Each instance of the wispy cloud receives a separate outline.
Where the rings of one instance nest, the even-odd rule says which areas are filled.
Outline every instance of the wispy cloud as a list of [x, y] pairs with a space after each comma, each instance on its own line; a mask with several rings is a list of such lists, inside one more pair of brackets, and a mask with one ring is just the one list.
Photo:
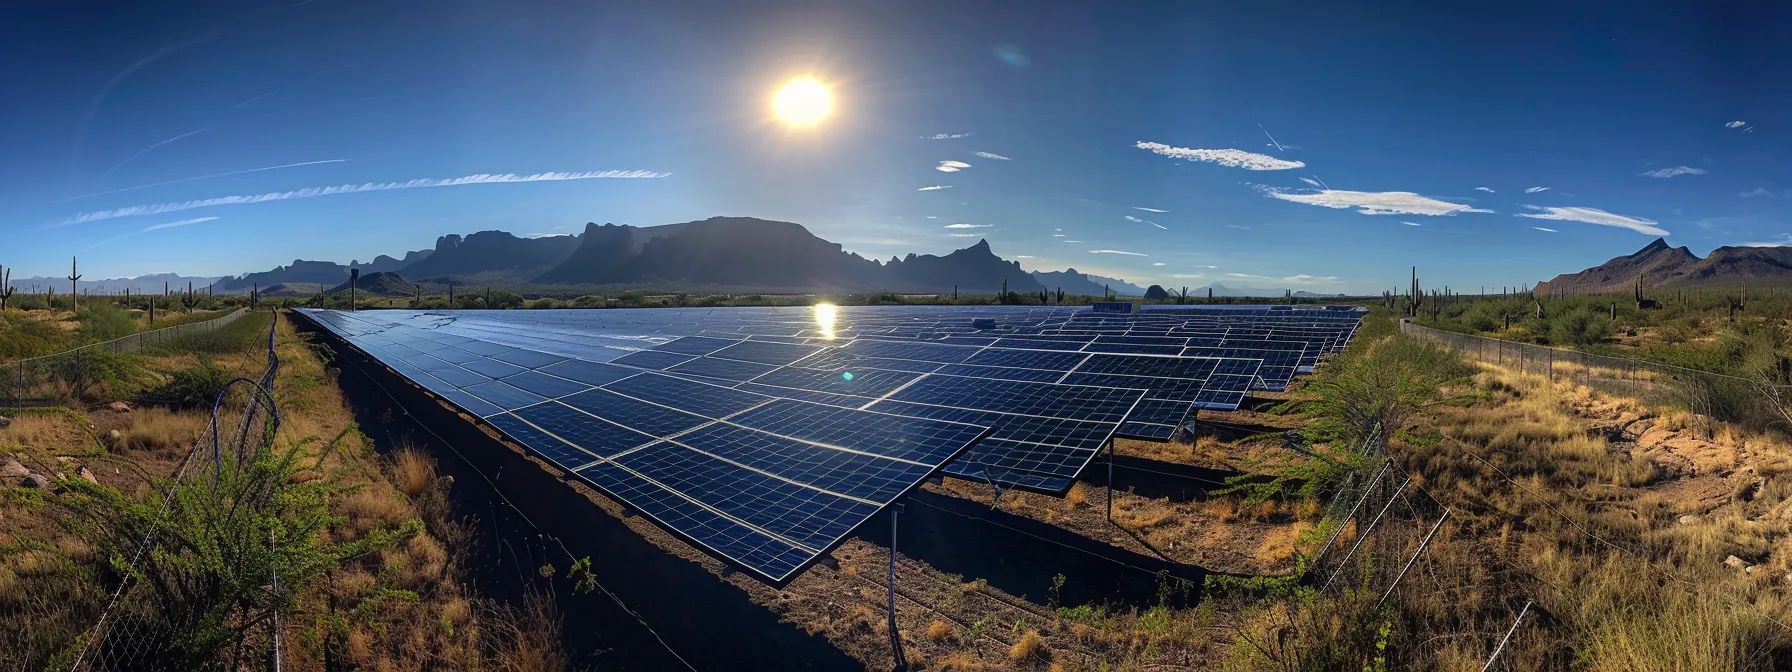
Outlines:
[[1702, 175], [1708, 173], [1705, 169], [1690, 167], [1682, 165], [1676, 167], [1659, 169], [1645, 172], [1640, 175], [1653, 178], [1669, 178], [1681, 175]]
[[987, 152], [979, 151], [972, 154], [987, 159], [1007, 161], [1013, 160], [1007, 157]]
[[1740, 193], [1739, 196], [1745, 198], [1759, 197], [1774, 198], [1792, 198], [1792, 189], [1776, 192], [1763, 188], [1758, 187], [1750, 191]]
[[141, 230], [145, 232], [184, 226], [211, 221], [219, 219], [217, 216], [209, 216], [153, 225]]
[[1402, 221], [1400, 223], [1410, 226], [1421, 226], [1421, 224], [1416, 222]]
[[1274, 137], [1259, 123], [1259, 128], [1264, 132], [1266, 136], [1279, 151], [1286, 151]]
[[1122, 216], [1129, 221], [1137, 223], [1146, 223], [1163, 230], [1168, 230], [1168, 228], [1162, 225], [1152, 221], [1128, 215]]
[[51, 201], [45, 205], [80, 199], [179, 183], [258, 172], [305, 166], [345, 162], [349, 159], [331, 159], [326, 160], [302, 162], [227, 172], [166, 181], [87, 194]]
[[128, 232], [104, 239], [87, 247], [83, 251], [93, 249], [121, 239], [143, 233], [164, 229], [186, 226], [221, 219], [215, 216], [208, 216], [158, 224], [141, 229]]
[[1081, 243], [1085, 241], [1077, 240], [1064, 240], [1060, 242], [1069, 243]]
[[1315, 179], [1307, 177], [1299, 177], [1300, 180], [1316, 188], [1321, 188], [1322, 186], [1320, 182]]
[[1725, 128], [1737, 128], [1742, 127], [1746, 125], [1745, 121], [1738, 120], [1736, 121], [1732, 121], [1725, 124]]
[[1132, 252], [1117, 250], [1101, 249], [1099, 250], [1090, 250], [1090, 253], [1099, 254], [1111, 254], [1131, 256], [1145, 257], [1149, 256], [1147, 254]]
[[971, 233], [951, 233], [946, 235], [950, 237], [977, 237], [981, 234]]
[[922, 139], [933, 140], [940, 140], [957, 139], [967, 137], [972, 134], [968, 133], [949, 134], [947, 133], [939, 133], [931, 136], [923, 136]]
[[1475, 190], [1490, 193], [1497, 193], [1493, 189], [1483, 186], [1475, 187]]
[[995, 225], [987, 224], [959, 223], [954, 223], [945, 226], [944, 228], [953, 229], [964, 229], [987, 228], [993, 227]]
[[1065, 234], [1052, 234], [1052, 237], [1057, 237], [1061, 238], [1066, 237]]
[[935, 169], [944, 172], [957, 172], [972, 166], [967, 163], [950, 160], [945, 160], [939, 162]]
[[229, 196], [180, 202], [133, 206], [116, 209], [81, 213], [57, 223], [62, 226], [120, 217], [151, 215], [201, 208], [307, 198], [353, 193], [482, 184], [512, 183], [598, 179], [642, 179], [667, 177], [670, 173], [641, 170], [607, 170], [579, 172], [549, 172], [526, 175], [506, 174], [480, 174], [448, 179], [423, 178], [402, 182], [370, 183], [309, 188], [297, 190], [250, 195]]
[[1036, 257], [1029, 255], [1016, 255], [1016, 259], [1035, 259]]
[[1541, 211], [1540, 214], [1521, 213], [1516, 216], [1538, 219], [1565, 221], [1573, 221], [1628, 229], [1648, 235], [1666, 236], [1670, 233], [1656, 226], [1657, 221], [1620, 215], [1593, 208], [1579, 207], [1552, 207], [1525, 205], [1531, 209]]
[[1742, 246], [1747, 247], [1792, 247], [1792, 234], [1783, 233], [1778, 235], [1779, 240], [1751, 242], [1743, 243]]
[[917, 191], [934, 191], [948, 189], [952, 188], [952, 185], [936, 185], [932, 186], [928, 186], [917, 189]]
[[1493, 211], [1429, 198], [1410, 192], [1368, 192], [1337, 190], [1324, 190], [1314, 193], [1291, 193], [1272, 187], [1259, 187], [1268, 196], [1282, 200], [1337, 209], [1356, 208], [1358, 213], [1372, 215], [1389, 215], [1400, 214], [1433, 216], [1452, 215], [1465, 212], [1476, 213], [1488, 213]]
[[1253, 274], [1237, 273], [1225, 273], [1226, 276], [1249, 280], [1280, 282], [1302, 284], [1331, 283], [1340, 280], [1335, 276], [1317, 276], [1306, 274], [1300, 274], [1284, 277], [1276, 277]]
[[1243, 168], [1249, 170], [1284, 170], [1305, 167], [1304, 162], [1283, 160], [1272, 156], [1248, 152], [1236, 149], [1197, 149], [1176, 147], [1154, 142], [1138, 141], [1134, 146], [1170, 158], [1213, 163], [1229, 167]]
[[1558, 231], [1554, 229], [1541, 227], [1531, 227], [1534, 229], [1540, 231], [1552, 233], [1557, 233]]
[[1167, 266], [1166, 262], [1153, 262], [1152, 266]]
[[1132, 206], [1133, 209], [1150, 212], [1157, 213], [1165, 213], [1169, 212], [1168, 210], [1145, 207], [1137, 206]]
[[1530, 194], [1537, 193], [1550, 190], [1552, 187], [1542, 186], [1535, 186], [1524, 190], [1524, 193]]
[[1172, 274], [1171, 277], [1181, 279], [1203, 279], [1207, 277], [1205, 274], [1200, 274]]
[[132, 155], [94, 178], [95, 182], [103, 179], [124, 166], [158, 148], [200, 133], [209, 130], [211, 127], [204, 127], [177, 135], [157, 142]]

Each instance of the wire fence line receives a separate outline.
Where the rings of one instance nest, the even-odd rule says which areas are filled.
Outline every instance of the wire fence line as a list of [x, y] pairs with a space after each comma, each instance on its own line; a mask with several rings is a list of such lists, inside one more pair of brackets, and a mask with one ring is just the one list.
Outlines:
[[147, 331], [54, 354], [0, 364], [0, 403], [17, 409], [78, 395], [92, 382], [106, 375], [110, 362], [106, 355], [113, 353], [135, 353], [169, 344], [195, 335], [215, 332], [248, 314], [248, 309], [240, 308], [225, 315], [208, 320]]
[[[226, 611], [222, 624], [201, 621], [216, 616], [182, 599], [186, 594], [203, 593], [207, 586], [182, 585], [183, 577], [165, 572], [167, 557], [180, 557], [186, 550], [178, 547], [157, 526], [151, 526], [120, 554], [130, 558], [120, 570], [120, 581], [95, 623], [77, 641], [68, 670], [80, 672], [195, 669], [216, 670], [279, 670], [282, 653], [279, 614], [286, 600], [273, 573], [249, 601]], [[275, 348], [278, 314], [268, 327], [266, 368], [257, 380], [238, 378], [226, 386], [214, 401], [210, 423], [172, 475], [173, 485], [209, 478], [209, 487], [202, 494], [230, 504], [222, 510], [267, 506], [267, 489], [246, 475], [250, 464], [271, 447], [280, 422], [272, 388], [280, 366]], [[188, 639], [195, 626], [220, 626], [232, 634], [230, 640], [195, 664]], [[161, 503], [164, 515], [175, 503], [172, 487]], [[227, 317], [233, 321], [242, 310]], [[209, 525], [220, 521], [199, 521]]]
[[1784, 417], [1764, 390], [1771, 388], [1786, 397], [1792, 390], [1783, 380], [1753, 379], [1698, 370], [1647, 360], [1599, 355], [1584, 352], [1447, 331], [1416, 324], [1409, 319], [1400, 320], [1400, 333], [1450, 346], [1472, 360], [1507, 368], [1521, 373], [1546, 377], [1553, 382], [1565, 380], [1614, 395], [1684, 406], [1695, 414], [1757, 428], [1783, 423]]

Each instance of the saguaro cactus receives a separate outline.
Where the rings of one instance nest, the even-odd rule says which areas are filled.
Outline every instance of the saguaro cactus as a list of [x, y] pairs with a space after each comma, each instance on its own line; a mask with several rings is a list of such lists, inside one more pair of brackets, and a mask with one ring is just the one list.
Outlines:
[[78, 311], [78, 280], [82, 277], [78, 272], [78, 267], [76, 257], [71, 257], [71, 273], [67, 278], [71, 283], [71, 311]]
[[198, 298], [194, 293], [191, 281], [189, 281], [187, 290], [185, 294], [181, 299], [181, 302], [185, 311], [190, 314], [193, 310], [200, 302]]
[[14, 295], [16, 288], [11, 285], [10, 281], [11, 269], [5, 269], [0, 275], [0, 311], [6, 310], [10, 298]]

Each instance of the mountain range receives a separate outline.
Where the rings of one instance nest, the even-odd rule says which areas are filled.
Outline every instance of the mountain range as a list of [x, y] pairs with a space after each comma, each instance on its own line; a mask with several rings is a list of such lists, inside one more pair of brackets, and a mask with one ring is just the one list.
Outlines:
[[1702, 259], [1685, 247], [1672, 247], [1663, 239], [1658, 238], [1635, 253], [1614, 258], [1600, 265], [1575, 273], [1559, 275], [1536, 286], [1534, 292], [1540, 294], [1575, 294], [1629, 292], [1641, 278], [1645, 293], [1651, 288], [1703, 285], [1738, 285], [1746, 283], [1777, 285], [1792, 284], [1792, 247], [1718, 247]]
[[[1142, 296], [1146, 289], [1125, 280], [1076, 271], [1029, 272], [995, 254], [986, 240], [944, 255], [908, 255], [879, 261], [846, 251], [838, 244], [818, 237], [799, 224], [740, 217], [716, 217], [705, 220], [648, 227], [589, 223], [579, 235], [524, 237], [498, 230], [438, 236], [433, 248], [348, 263], [300, 259], [268, 270], [223, 277], [190, 277], [167, 273], [130, 278], [80, 282], [82, 291], [160, 292], [164, 281], [171, 287], [214, 285], [216, 293], [245, 293], [254, 289], [280, 294], [323, 292], [348, 282], [351, 268], [359, 268], [363, 278], [386, 273], [399, 274], [391, 282], [439, 285], [527, 285], [547, 289], [600, 286], [691, 291], [790, 293], [831, 292], [961, 293], [990, 294], [1004, 289], [1025, 294], [1062, 290], [1067, 294]], [[13, 282], [23, 291], [41, 291], [46, 285], [67, 292], [67, 279], [29, 278]], [[1237, 291], [1216, 286], [1215, 295], [1237, 296]], [[1264, 295], [1281, 296], [1279, 290], [1261, 290]]]

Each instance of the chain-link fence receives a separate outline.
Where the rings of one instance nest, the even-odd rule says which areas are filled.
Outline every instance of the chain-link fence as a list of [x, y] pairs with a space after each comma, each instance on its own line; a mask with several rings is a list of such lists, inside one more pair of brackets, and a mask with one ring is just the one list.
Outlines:
[[1784, 381], [1752, 380], [1638, 359], [1597, 355], [1583, 352], [1446, 331], [1420, 325], [1403, 319], [1399, 325], [1402, 334], [1447, 344], [1473, 360], [1556, 381], [1569, 381], [1611, 394], [1684, 407], [1697, 414], [1758, 429], [1784, 421], [1769, 392], [1789, 397]]
[[[258, 379], [239, 378], [230, 382], [216, 398], [209, 424], [170, 479], [158, 515], [120, 516], [106, 521], [116, 538], [124, 539], [114, 557], [119, 580], [100, 617], [75, 645], [68, 669], [76, 671], [279, 670], [281, 655], [280, 613], [285, 598], [274, 575], [248, 577], [249, 587], [218, 586], [219, 577], [233, 577], [229, 569], [211, 565], [258, 551], [259, 539], [214, 538], [227, 548], [191, 548], [181, 529], [238, 530], [231, 519], [266, 506], [271, 488], [254, 464], [271, 446], [280, 421], [272, 390], [279, 366], [275, 348], [277, 317], [268, 326], [266, 368]], [[221, 605], [215, 596], [235, 593], [233, 603]], [[235, 320], [241, 311], [221, 319]]]
[[78, 397], [92, 384], [109, 376], [119, 366], [114, 354], [143, 352], [177, 344], [184, 340], [219, 330], [248, 314], [248, 310], [240, 308], [223, 316], [209, 320], [137, 333], [117, 339], [89, 345], [52, 355], [0, 363], [0, 407], [19, 408], [47, 404]]

